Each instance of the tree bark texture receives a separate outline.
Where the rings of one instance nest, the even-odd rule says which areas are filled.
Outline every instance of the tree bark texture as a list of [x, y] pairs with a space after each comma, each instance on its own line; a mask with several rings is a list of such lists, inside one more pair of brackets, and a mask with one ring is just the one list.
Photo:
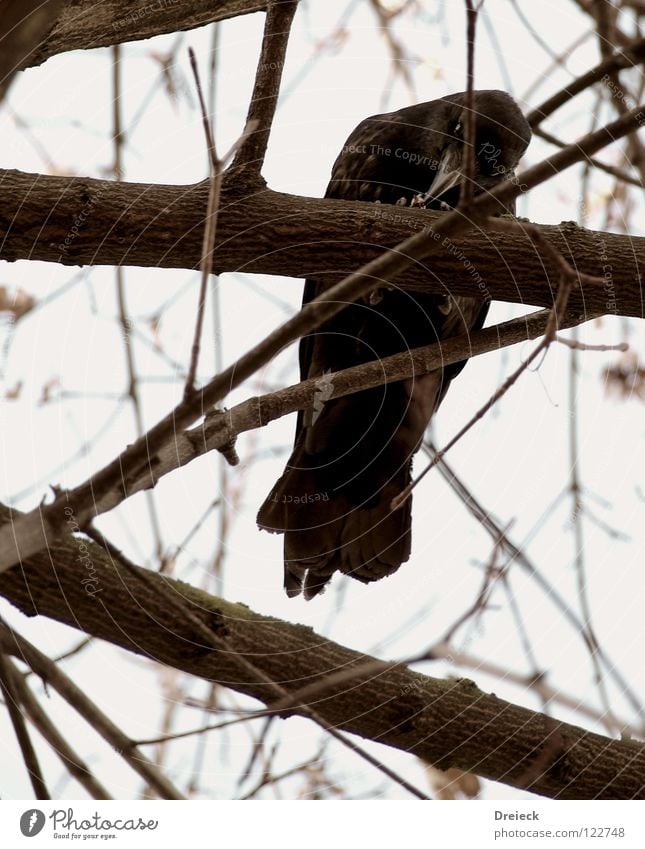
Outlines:
[[[326, 676], [361, 666], [374, 659], [326, 639], [309, 628], [254, 613], [244, 605], [228, 602], [175, 580], [148, 572], [145, 582], [137, 577], [142, 568], [130, 569], [110, 560], [100, 547], [78, 535], [53, 544], [49, 550], [0, 575], [0, 593], [28, 616], [44, 615], [137, 654], [231, 688], [266, 703], [274, 701], [270, 685], [251, 678], [236, 661], [241, 655], [289, 694], [319, 683], [318, 693], [308, 702], [320, 716], [340, 729], [408, 752], [443, 769], [453, 766], [545, 796], [574, 799], [645, 798], [645, 746], [606, 738], [484, 693], [470, 679], [433, 679], [404, 667], [385, 663], [344, 683], [325, 688]], [[211, 630], [217, 650], [206, 644], [193, 623], [165, 599], [163, 583]], [[287, 712], [301, 715], [304, 711], [297, 703]], [[0, 521], [8, 521], [9, 510], [0, 508]]]

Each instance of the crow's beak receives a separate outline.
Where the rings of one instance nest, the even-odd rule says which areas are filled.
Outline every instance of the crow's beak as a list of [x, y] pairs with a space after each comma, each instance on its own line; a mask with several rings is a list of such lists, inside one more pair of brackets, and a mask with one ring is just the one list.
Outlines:
[[461, 163], [461, 158], [458, 150], [450, 144], [445, 150], [440, 160], [439, 165], [432, 183], [430, 187], [423, 197], [424, 201], [436, 200], [459, 183], [462, 178], [462, 174], [460, 169]]

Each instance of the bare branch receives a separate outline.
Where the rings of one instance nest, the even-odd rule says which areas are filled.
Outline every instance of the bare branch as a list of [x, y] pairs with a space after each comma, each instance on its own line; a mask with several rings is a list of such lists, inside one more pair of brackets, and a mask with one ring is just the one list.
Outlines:
[[[267, 0], [193, 0], [189, 3], [171, 2], [152, 2], [148, 0], [67, 0], [67, 4], [51, 29], [46, 40], [30, 58], [29, 66], [39, 65], [52, 56], [73, 50], [98, 48], [120, 43], [150, 38], [157, 35], [188, 30], [217, 21], [265, 10]], [[16, 5], [25, 5], [18, 0]]]
[[474, 106], [474, 77], [476, 30], [478, 12], [473, 5], [472, 0], [465, 0], [466, 12], [466, 31], [467, 75], [464, 138], [464, 170], [460, 188], [459, 208], [463, 213], [467, 214], [474, 196], [474, 185], [476, 156], [475, 152], [476, 124], [477, 118]]
[[[249, 176], [259, 177], [263, 165], [271, 129], [278, 102], [281, 81], [291, 26], [298, 4], [298, 0], [269, 0], [267, 10], [262, 46], [257, 68], [253, 92], [247, 115], [246, 125], [257, 127], [244, 140], [238, 150], [231, 167], [235, 172], [237, 178], [248, 180]], [[245, 169], [243, 176], [238, 171], [239, 167]]]
[[[538, 337], [545, 331], [550, 311], [544, 310], [463, 336], [447, 339], [438, 344], [426, 346], [333, 373], [331, 399], [398, 380], [420, 375], [476, 355]], [[242, 433], [262, 427], [283, 416], [311, 406], [318, 388], [317, 382], [314, 378], [263, 396], [253, 397], [225, 411], [213, 411], [207, 414], [203, 423], [191, 430], [176, 434], [172, 442], [152, 459], [150, 465], [155, 471], [152, 477], [147, 469], [138, 479], [131, 482], [128, 490], [130, 495], [155, 485], [167, 473], [186, 464], [207, 451], [220, 450], [223, 445], [233, 441]], [[563, 326], [572, 326], [591, 317], [569, 312]]]
[[55, 689], [109, 744], [163, 799], [183, 799], [184, 797], [174, 786], [144, 754], [138, 750], [134, 742], [116, 726], [72, 680], [61, 670], [59, 666], [23, 637], [5, 623], [0, 620], [0, 643], [4, 651], [22, 660], [44, 681]]
[[0, 101], [3, 100], [16, 73], [31, 64], [49, 30], [52, 21], [58, 14], [65, 0], [5, 0], [0, 11]]
[[94, 799], [108, 799], [112, 798], [108, 792], [95, 776], [86, 763], [80, 758], [45, 712], [14, 664], [10, 662], [9, 667], [12, 680], [12, 686], [31, 721], [51, 747], [55, 754], [59, 757], [66, 769], [88, 793]]
[[638, 65], [645, 60], [645, 37], [635, 41], [574, 80], [529, 113], [527, 119], [533, 129], [559, 108], [577, 95], [602, 79], [605, 75], [609, 75], [614, 71]]
[[6, 707], [16, 736], [36, 799], [51, 799], [37, 756], [32, 744], [25, 720], [21, 711], [21, 707], [18, 695], [13, 683], [12, 668], [4, 652], [0, 650], [0, 691], [3, 695]]
[[[75, 543], [53, 546], [48, 553], [23, 562], [23, 569], [6, 572], [0, 578], [0, 592], [26, 613], [40, 613], [145, 656], [252, 696], [265, 704], [275, 699], [275, 680], [287, 693], [299, 689], [302, 682], [324, 681], [330, 670], [362, 665], [371, 659], [321, 637], [310, 629], [253, 613], [248, 607], [227, 602], [170, 578], [149, 572], [142, 582], [117, 562], [111, 562], [99, 547], [87, 542], [102, 593], [91, 597], [84, 591]], [[516, 786], [548, 745], [552, 729], [541, 714], [511, 704], [479, 690], [472, 681], [435, 680], [403, 668], [392, 668], [356, 679], [349, 690], [346, 686], [332, 687], [315, 702], [315, 712], [336, 728], [409, 752], [444, 769], [454, 766]], [[645, 749], [628, 741], [615, 741], [571, 725], [557, 722], [562, 744], [539, 775], [532, 775], [530, 791], [559, 798], [645, 798]], [[238, 657], [250, 657], [263, 675], [253, 677], [239, 667]], [[192, 620], [198, 617], [221, 647], [215, 652]], [[190, 618], [170, 604], [165, 587], [194, 612]], [[307, 716], [311, 705], [297, 705], [290, 712]]]

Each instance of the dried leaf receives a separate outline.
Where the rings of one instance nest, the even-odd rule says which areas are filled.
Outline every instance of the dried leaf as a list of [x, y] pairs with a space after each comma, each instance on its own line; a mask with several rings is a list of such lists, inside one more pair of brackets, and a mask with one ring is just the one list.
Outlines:
[[11, 315], [11, 319], [16, 322], [33, 309], [36, 304], [36, 299], [24, 290], [19, 288], [13, 294], [5, 287], [0, 287], [0, 312], [7, 312]]
[[479, 778], [473, 774], [454, 767], [444, 771], [424, 762], [424, 766], [432, 792], [437, 799], [442, 800], [473, 799], [478, 797], [481, 789]]
[[19, 380], [12, 388], [8, 388], [5, 392], [4, 396], [5, 400], [16, 400], [20, 397], [22, 390], [23, 385], [23, 381]]
[[613, 395], [623, 400], [635, 397], [645, 401], [645, 367], [639, 362], [637, 353], [631, 349], [612, 365], [605, 367], [602, 374], [607, 394]]

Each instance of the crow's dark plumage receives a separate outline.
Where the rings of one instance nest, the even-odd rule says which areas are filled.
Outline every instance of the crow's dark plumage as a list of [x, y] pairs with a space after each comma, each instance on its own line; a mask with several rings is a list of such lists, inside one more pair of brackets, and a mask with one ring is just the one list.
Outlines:
[[[319, 378], [319, 387], [312, 409], [298, 414], [294, 449], [285, 470], [259, 511], [258, 524], [264, 530], [284, 534], [285, 589], [290, 597], [303, 592], [308, 599], [320, 592], [337, 570], [366, 583], [393, 573], [410, 556], [411, 499], [393, 513], [390, 500], [410, 482], [412, 460], [430, 420], [464, 361], [435, 372], [329, 401], [335, 371], [482, 327], [489, 306], [475, 286], [472, 298], [406, 292], [394, 286], [381, 288], [343, 310], [300, 342], [300, 379]], [[460, 93], [363, 120], [350, 136], [335, 163], [325, 197], [392, 204], [413, 202], [438, 210], [456, 206], [462, 172], [465, 93]], [[480, 193], [509, 178], [530, 140], [530, 129], [514, 100], [502, 91], [476, 91], [475, 95], [476, 139], [475, 193]], [[323, 284], [309, 280], [305, 286], [303, 303], [307, 303], [323, 290]]]

